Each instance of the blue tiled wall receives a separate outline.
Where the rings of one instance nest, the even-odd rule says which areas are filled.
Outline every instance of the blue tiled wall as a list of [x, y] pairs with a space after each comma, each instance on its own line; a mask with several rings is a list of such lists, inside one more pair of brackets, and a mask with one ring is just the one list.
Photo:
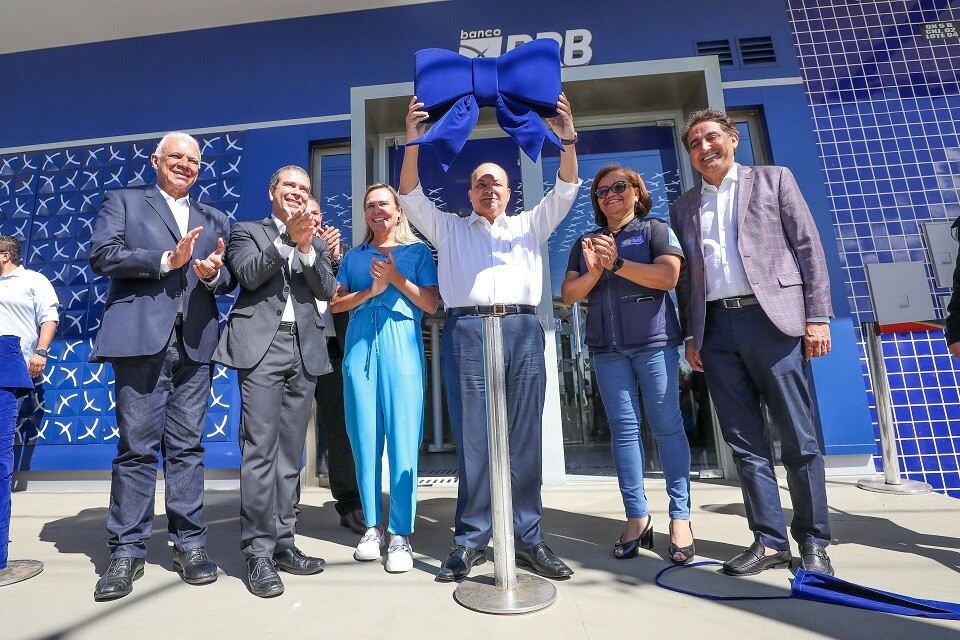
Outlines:
[[[927, 260], [921, 224], [927, 221], [951, 221], [960, 216], [960, 38], [927, 42], [921, 34], [921, 23], [960, 20], [959, 4], [945, 0], [866, 2], [822, 0], [789, 0], [788, 4], [802, 74], [820, 150], [825, 182], [829, 193], [852, 312], [858, 323], [873, 321], [864, 264]], [[958, 363], [950, 357], [941, 330], [883, 336], [884, 358], [889, 374], [901, 467], [906, 477], [928, 482], [937, 490], [960, 498], [958, 459], [960, 448], [960, 400]], [[950, 291], [937, 288], [928, 267], [929, 285], [937, 300]], [[860, 352], [865, 380], [867, 371], [862, 339]], [[876, 464], [881, 469], [878, 438]]]
[[[88, 357], [100, 323], [110, 280], [93, 275], [88, 262], [89, 237], [105, 190], [154, 184], [156, 176], [149, 159], [159, 140], [153, 139], [48, 149], [0, 155], [0, 234], [12, 235], [20, 241], [23, 265], [46, 276], [53, 284], [62, 306], [51, 360], [42, 378], [42, 391], [32, 414], [17, 425], [17, 468], [27, 470], [108, 468], [119, 436], [114, 415], [113, 373], [109, 364], [89, 364]], [[217, 207], [233, 219], [237, 212], [243, 167], [244, 132], [227, 132], [199, 136], [203, 164], [191, 197]], [[208, 403], [209, 411], [204, 437], [208, 450], [208, 466], [235, 466], [237, 435], [238, 400], [232, 373], [217, 365]], [[218, 301], [222, 321], [232, 305], [232, 297], [223, 296]], [[98, 451], [77, 455], [76, 446], [99, 447]]]

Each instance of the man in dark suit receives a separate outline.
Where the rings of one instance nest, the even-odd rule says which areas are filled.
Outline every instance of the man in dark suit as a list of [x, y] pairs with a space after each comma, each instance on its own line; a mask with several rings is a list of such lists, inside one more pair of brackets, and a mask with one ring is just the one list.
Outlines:
[[247, 559], [248, 587], [253, 594], [263, 598], [280, 595], [284, 589], [276, 568], [298, 575], [316, 574], [323, 570], [324, 560], [307, 556], [294, 546], [295, 503], [307, 424], [317, 377], [331, 371], [323, 326], [315, 300], [329, 300], [336, 287], [327, 244], [315, 235], [315, 224], [306, 211], [311, 182], [304, 169], [289, 165], [274, 172], [268, 191], [273, 214], [262, 220], [234, 224], [225, 260], [242, 288], [213, 359], [238, 370], [242, 407], [240, 440], [241, 450], [241, 545]]
[[228, 218], [220, 211], [188, 198], [189, 191], [197, 179], [201, 157], [196, 140], [176, 131], [165, 136], [150, 159], [157, 173], [157, 185], [144, 190], [124, 189], [106, 192], [91, 240], [89, 261], [95, 274], [110, 277], [110, 288], [90, 361], [110, 361], [115, 373], [116, 413], [120, 436], [112, 473], [111, 497], [107, 524], [112, 560], [95, 588], [95, 600], [111, 600], [130, 594], [133, 580], [142, 576], [147, 540], [151, 536], [158, 453], [163, 452], [166, 510], [176, 569], [189, 584], [205, 584], [216, 580], [217, 568], [204, 551], [207, 529], [202, 520], [204, 476], [201, 438], [207, 412], [207, 400], [212, 379], [211, 356], [217, 344], [219, 329], [215, 295], [231, 291], [236, 283], [227, 269], [221, 269]]
[[691, 114], [685, 121], [681, 136], [695, 169], [701, 173], [703, 182], [679, 197], [670, 210], [672, 225], [687, 256], [677, 288], [688, 363], [696, 370], [705, 373], [725, 441], [730, 445], [740, 479], [748, 522], [756, 540], [750, 548], [722, 565], [727, 575], [752, 575], [768, 568], [790, 564], [791, 554], [760, 400], [766, 403], [780, 432], [782, 457], [794, 510], [790, 532], [799, 545], [803, 568], [833, 575], [825, 548], [830, 542], [824, 464], [817, 436], [808, 379], [808, 360], [830, 352], [829, 318], [833, 315], [825, 259], [816, 226], [791, 171], [779, 166], [739, 166], [733, 159], [739, 139], [735, 122], [722, 112], [710, 109]]

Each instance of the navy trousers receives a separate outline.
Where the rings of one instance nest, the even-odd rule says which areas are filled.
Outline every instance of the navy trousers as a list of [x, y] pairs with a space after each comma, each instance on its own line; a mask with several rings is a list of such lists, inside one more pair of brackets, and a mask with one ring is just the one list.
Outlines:
[[[451, 316], [446, 319], [442, 335], [441, 360], [448, 407], [459, 463], [459, 479], [454, 538], [455, 544], [483, 550], [490, 540], [492, 531], [488, 441], [487, 437], [482, 320], [482, 316]], [[502, 319], [505, 376], [514, 526], [517, 548], [526, 549], [544, 541], [539, 522], [542, 516], [541, 490], [542, 478], [542, 417], [545, 394], [546, 374], [543, 356], [545, 337], [536, 315], [506, 315]]]
[[799, 544], [811, 540], [826, 547], [830, 541], [824, 465], [814, 422], [812, 400], [808, 385], [808, 364], [803, 355], [801, 339], [785, 335], [771, 322], [759, 304], [739, 309], [708, 308], [701, 357], [710, 393], [715, 405], [724, 439], [731, 449], [740, 479], [748, 523], [755, 536], [765, 547], [781, 550], [790, 549], [769, 440], [767, 436], [760, 401], [765, 401], [781, 435], [781, 459], [786, 471], [794, 513], [790, 527], [792, 536]]
[[146, 541], [151, 537], [157, 474], [158, 454], [162, 451], [165, 480], [165, 503], [170, 538], [177, 550], [184, 551], [205, 545], [207, 529], [202, 520], [204, 481], [202, 435], [207, 413], [207, 402], [212, 379], [212, 365], [189, 361], [183, 349], [181, 327], [172, 331], [167, 347], [155, 356], [120, 358], [111, 360], [115, 374], [116, 414], [119, 430], [118, 455], [113, 461], [111, 492], [107, 526], [112, 557], [146, 557]]

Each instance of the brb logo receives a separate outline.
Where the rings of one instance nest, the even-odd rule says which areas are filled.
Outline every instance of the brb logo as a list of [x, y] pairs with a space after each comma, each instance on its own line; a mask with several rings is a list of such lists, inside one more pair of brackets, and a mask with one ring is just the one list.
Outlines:
[[589, 64], [592, 57], [591, 41], [593, 36], [588, 29], [569, 29], [563, 34], [547, 31], [537, 33], [534, 37], [526, 34], [505, 35], [505, 45], [501, 28], [469, 31], [461, 30], [459, 53], [463, 56], [481, 58], [498, 56], [536, 38], [550, 38], [560, 43], [563, 66], [580, 66]]

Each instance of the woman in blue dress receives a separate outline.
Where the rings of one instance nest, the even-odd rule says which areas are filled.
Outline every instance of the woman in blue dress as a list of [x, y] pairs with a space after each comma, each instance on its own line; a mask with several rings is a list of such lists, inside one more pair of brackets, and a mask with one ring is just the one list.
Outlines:
[[640, 388], [645, 412], [658, 445], [669, 498], [669, 560], [680, 565], [690, 562], [696, 553], [690, 521], [690, 451], [679, 406], [679, 345], [683, 342], [675, 309], [667, 292], [677, 284], [684, 253], [667, 223], [646, 217], [652, 206], [651, 196], [637, 172], [617, 165], [607, 165], [598, 172], [591, 187], [591, 198], [599, 228], [579, 238], [572, 249], [562, 290], [563, 301], [570, 303], [588, 297], [586, 341], [592, 355], [597, 382], [610, 423], [612, 451], [627, 518], [626, 527], [614, 547], [614, 556], [620, 559], [636, 557], [640, 548], [653, 549], [653, 525], [643, 487], [644, 453], [640, 430], [642, 415], [636, 390]]
[[386, 443], [390, 476], [389, 543], [385, 567], [388, 572], [410, 571], [413, 561], [409, 537], [414, 531], [418, 455], [423, 432], [424, 356], [421, 326], [422, 313], [435, 313], [439, 299], [436, 268], [430, 250], [413, 235], [394, 188], [382, 183], [368, 186], [364, 196], [364, 211], [367, 229], [363, 243], [347, 252], [338, 271], [338, 288], [331, 304], [333, 312], [350, 311], [343, 365], [346, 425], [353, 452], [367, 532], [360, 540], [354, 555], [358, 561], [379, 560], [386, 538], [382, 523], [381, 460]]

